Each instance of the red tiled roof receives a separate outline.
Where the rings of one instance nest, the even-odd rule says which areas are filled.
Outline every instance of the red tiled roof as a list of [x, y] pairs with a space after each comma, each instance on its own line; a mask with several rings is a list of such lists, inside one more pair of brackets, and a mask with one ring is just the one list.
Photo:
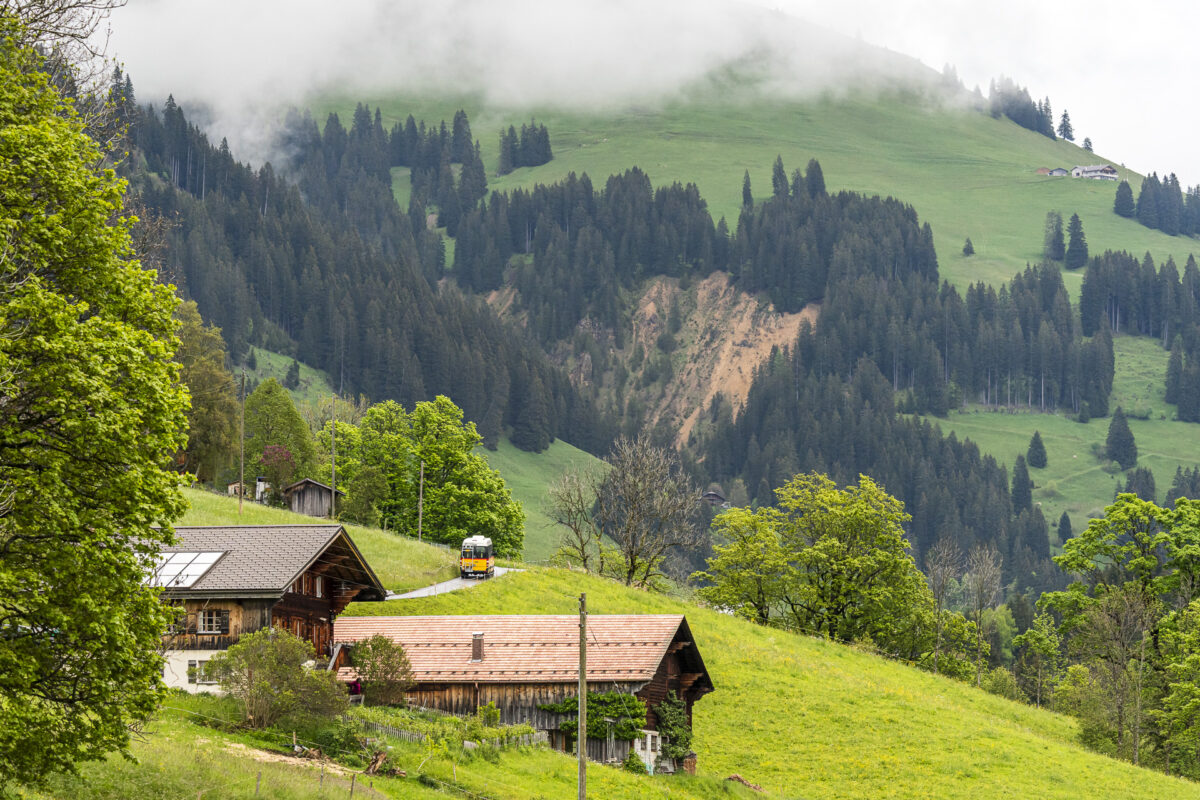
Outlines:
[[[334, 642], [349, 643], [382, 634], [403, 645], [411, 663], [416, 681], [442, 683], [462, 682], [563, 683], [578, 678], [578, 617], [574, 615], [502, 616], [484, 616], [338, 617], [334, 624]], [[683, 615], [599, 615], [588, 617], [587, 677], [589, 681], [650, 682], [684, 621]], [[484, 633], [483, 661], [471, 662], [473, 633]]]

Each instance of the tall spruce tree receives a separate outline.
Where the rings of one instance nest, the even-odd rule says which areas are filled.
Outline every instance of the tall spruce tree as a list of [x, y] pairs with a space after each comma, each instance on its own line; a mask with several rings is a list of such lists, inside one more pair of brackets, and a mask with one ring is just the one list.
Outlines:
[[1071, 522], [1068, 514], [1065, 510], [1061, 516], [1057, 528], [1057, 532], [1060, 544], [1064, 543], [1071, 538], [1073, 534]]
[[1156, 503], [1156, 486], [1153, 474], [1147, 467], [1136, 467], [1127, 473], [1125, 486], [1115, 494], [1126, 493], [1136, 494], [1139, 498], [1152, 503]]
[[1127, 470], [1136, 465], [1138, 457], [1137, 446], [1122, 409], [1119, 405], [1114, 413], [1107, 435], [1105, 452], [1108, 458], [1118, 463], [1122, 470]]
[[528, 388], [525, 400], [518, 413], [510, 438], [513, 444], [519, 448], [528, 452], [541, 452], [550, 446], [551, 439], [544, 385], [535, 374]]
[[1117, 187], [1114, 203], [1114, 212], [1120, 216], [1127, 218], [1132, 218], [1135, 214], [1135, 203], [1132, 191], [1128, 181], [1122, 180]]
[[806, 183], [810, 197], [815, 198], [825, 195], [826, 191], [826, 187], [822, 169], [818, 161], [814, 158], [809, 160], [806, 170]]
[[1085, 137], [1082, 145], [1083, 149], [1089, 152], [1093, 152], [1093, 145], [1092, 141], [1089, 137]]
[[1018, 455], [1014, 466], [1011, 493], [1014, 514], [1030, 510], [1032, 506], [1032, 494], [1033, 484], [1029, 475], [1024, 455]]
[[1064, 266], [1068, 269], [1076, 269], [1085, 265], [1088, 259], [1088, 248], [1081, 222], [1077, 214], [1072, 214], [1068, 227], [1068, 243], [1065, 256]]
[[744, 173], [744, 178], [742, 190], [742, 199], [744, 208], [753, 208], [753, 197], [751, 187], [751, 182], [748, 170]]
[[1031, 439], [1027, 452], [1027, 460], [1028, 466], [1041, 469], [1047, 466], [1047, 454], [1039, 431], [1035, 431]]
[[1047, 211], [1045, 226], [1043, 254], [1046, 259], [1052, 261], [1063, 261], [1065, 254], [1065, 244], [1061, 214], [1057, 211]]
[[1068, 112], [1065, 108], [1062, 113], [1057, 132], [1059, 137], [1069, 141], [1074, 141], [1074, 136]]
[[778, 156], [773, 166], [772, 175], [772, 183], [773, 193], [776, 198], [788, 197], [790, 187], [781, 156]]

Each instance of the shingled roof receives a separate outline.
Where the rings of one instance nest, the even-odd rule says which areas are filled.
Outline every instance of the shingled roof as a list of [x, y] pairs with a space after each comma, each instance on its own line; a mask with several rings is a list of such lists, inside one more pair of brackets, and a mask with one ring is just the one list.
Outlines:
[[212, 526], [178, 526], [174, 528], [179, 543], [163, 549], [162, 553], [183, 552], [224, 553], [213, 566], [189, 587], [164, 588], [164, 595], [175, 598], [194, 597], [280, 597], [296, 579], [321, 559], [339, 562], [326, 572], [334, 578], [369, 587], [358, 599], [382, 599], [387, 592], [355, 546], [342, 525]]
[[[498, 682], [513, 683], [565, 683], [578, 679], [578, 615], [481, 615], [477, 616], [339, 617], [334, 623], [334, 642], [352, 643], [381, 633], [404, 646], [418, 683]], [[651, 681], [673, 645], [689, 663], [689, 672], [703, 673], [709, 692], [713, 687], [683, 615], [597, 615], [588, 617], [587, 680], [595, 682], [645, 683]], [[483, 660], [471, 661], [473, 634], [483, 633]]]

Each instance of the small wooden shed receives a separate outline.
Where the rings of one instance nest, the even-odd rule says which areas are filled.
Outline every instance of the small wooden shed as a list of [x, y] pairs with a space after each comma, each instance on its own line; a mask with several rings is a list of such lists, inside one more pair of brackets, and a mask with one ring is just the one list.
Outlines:
[[284, 488], [282, 492], [290, 507], [293, 512], [315, 517], [330, 517], [333, 496], [335, 492], [340, 497], [345, 497], [344, 492], [335, 489], [309, 478], [305, 478]]

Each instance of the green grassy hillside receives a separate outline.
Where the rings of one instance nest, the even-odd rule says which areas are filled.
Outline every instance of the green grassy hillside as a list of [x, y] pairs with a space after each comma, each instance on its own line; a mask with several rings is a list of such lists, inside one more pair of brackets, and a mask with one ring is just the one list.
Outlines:
[[[1141, 177], [1120, 167], [1120, 153], [1089, 153], [1065, 140], [1055, 142], [1007, 121], [974, 111], [924, 107], [909, 98], [850, 97], [802, 102], [756, 98], [750, 89], [748, 98], [702, 97], [651, 108], [586, 113], [549, 108], [499, 109], [485, 107], [477, 98], [392, 96], [312, 98], [309, 103], [318, 119], [333, 110], [348, 120], [356, 100], [380, 106], [387, 127], [411, 114], [428, 122], [451, 119], [457, 108], [466, 109], [489, 171], [489, 188], [501, 190], [557, 181], [569, 172], [588, 173], [598, 187], [607, 176], [637, 164], [658, 184], [696, 182], [715, 217], [726, 216], [734, 227], [740, 206], [743, 173], [748, 170], [758, 198], [770, 192], [770, 171], [776, 155], [782, 155], [786, 169], [803, 168], [811, 157], [820, 160], [828, 187], [896, 197], [912, 205], [933, 228], [943, 276], [960, 286], [979, 280], [999, 284], [1040, 256], [1045, 215], [1048, 210], [1080, 214], [1091, 250], [1125, 249], [1139, 255], [1149, 250], [1158, 262], [1172, 254], [1181, 265], [1189, 252], [1200, 252], [1200, 242], [1155, 232], [1112, 213], [1115, 183], [1037, 176], [1037, 168], [1112, 162], [1138, 191]], [[499, 130], [532, 117], [548, 126], [556, 158], [550, 163], [496, 178]], [[972, 238], [977, 255], [964, 259], [960, 250], [966, 237]], [[1080, 275], [1067, 275], [1068, 286], [1077, 293]]]
[[[1045, 213], [1080, 214], [1092, 254], [1119, 248], [1140, 255], [1148, 250], [1159, 264], [1172, 255], [1181, 267], [1190, 252], [1200, 253], [1200, 242], [1150, 230], [1112, 213], [1114, 183], [1037, 176], [1037, 167], [1110, 162], [1120, 166], [1119, 154], [1091, 154], [1066, 141], [1055, 141], [977, 111], [929, 107], [905, 98], [846, 97], [805, 102], [696, 97], [655, 108], [588, 113], [550, 108], [490, 109], [474, 97], [380, 97], [323, 97], [312, 100], [313, 109], [348, 114], [358, 99], [381, 107], [387, 126], [411, 114], [428, 122], [450, 118], [459, 107], [467, 110], [490, 172], [495, 172], [499, 129], [535, 117], [550, 129], [556, 159], [546, 165], [488, 178], [491, 189], [502, 190], [558, 180], [570, 172], [587, 172], [598, 186], [607, 175], [637, 164], [657, 183], [697, 182], [715, 217], [725, 215], [733, 222], [740, 208], [742, 175], [748, 169], [758, 198], [770, 191], [770, 167], [779, 153], [789, 171], [818, 158], [830, 188], [893, 195], [909, 203], [933, 226], [942, 275], [960, 287], [979, 280], [999, 285], [1040, 256]], [[1034, 478], [1047, 518], [1053, 521], [1068, 509], [1076, 525], [1106, 505], [1117, 482], [1088, 454], [1091, 443], [1105, 439], [1107, 419], [1080, 426], [1061, 417], [972, 412], [942, 422], [943, 428], [971, 438], [1009, 467], [1037, 428], [1046, 438], [1052, 465]], [[1142, 464], [1154, 469], [1161, 496], [1178, 466], [1195, 464], [1196, 427], [1174, 422], [1161, 399], [1166, 354], [1147, 341], [1118, 342], [1117, 379], [1111, 406], [1152, 409], [1151, 420], [1133, 424], [1144, 458]], [[1063, 275], [1069, 290], [1077, 295], [1083, 274], [1079, 271]], [[969, 235], [977, 254], [964, 258], [960, 248]], [[1137, 192], [1141, 176], [1120, 168]]]
[[[953, 431], [960, 439], [967, 438], [1011, 468], [1017, 456], [1025, 454], [1034, 431], [1039, 431], [1047, 449], [1048, 463], [1044, 469], [1029, 469], [1035, 485], [1033, 500], [1039, 502], [1052, 531], [1064, 510], [1070, 515], [1075, 533], [1084, 527], [1088, 519], [1102, 515], [1103, 508], [1113, 501], [1115, 492], [1125, 484], [1124, 473], [1112, 470], [1101, 456], [1111, 418], [1094, 419], [1083, 425], [1063, 415], [1003, 411], [972, 407], [965, 411], [952, 411], [948, 419], [929, 419], [946, 433]], [[1173, 420], [1174, 408], [1163, 401], [1163, 382], [1168, 354], [1153, 339], [1123, 336], [1115, 337], [1116, 376], [1110, 407], [1122, 406], [1126, 412], [1149, 418], [1128, 420], [1139, 450], [1138, 465], [1154, 472], [1158, 500], [1161, 504], [1178, 467], [1190, 468], [1200, 462], [1200, 425]]]
[[579, 592], [587, 591], [589, 613], [686, 613], [717, 690], [695, 705], [694, 722], [700, 774], [721, 778], [735, 772], [766, 788], [769, 796], [815, 798], [988, 798], [1001, 797], [1076, 798], [1081, 797], [1162, 798], [1195, 796], [1198, 786], [1089, 753], [1075, 743], [1076, 727], [1072, 719], [995, 697], [967, 685], [841, 645], [754, 626], [738, 619], [660, 596], [629, 590], [612, 582], [562, 570], [537, 569], [505, 576], [468, 591], [426, 599], [352, 605], [348, 614], [575, 613]]
[[[306, 403], [316, 405], [322, 397], [328, 399], [334, 390], [326, 374], [304, 363], [300, 363], [300, 378], [298, 387], [288, 391], [296, 405]], [[292, 357], [254, 347], [256, 366], [255, 370], [247, 370], [247, 380], [251, 383], [260, 383], [272, 377], [282, 384], [292, 362]]]
[[[54, 776], [44, 792], [27, 792], [20, 796], [42, 800], [119, 800], [150, 798], [189, 800], [198, 794], [205, 800], [236, 800], [253, 797], [275, 800], [327, 800], [350, 797], [353, 778], [354, 798], [402, 798], [406, 800], [459, 797], [499, 800], [554, 800], [574, 797], [578, 764], [572, 757], [542, 748], [525, 747], [483, 755], [458, 753], [455, 760], [439, 755], [424, 761], [429, 752], [423, 744], [388, 738], [389, 761], [401, 765], [410, 775], [405, 778], [370, 777], [332, 763], [322, 773], [319, 763], [289, 757], [290, 741], [265, 743], [251, 733], [221, 731], [201, 725], [197, 715], [206, 712], [212, 700], [175, 695], [170, 698], [131, 749], [136, 762], [115, 756], [82, 767], [80, 777]], [[589, 797], [619, 800], [659, 800], [664, 797], [697, 800], [761, 797], [747, 789], [710, 777], [638, 777], [609, 766], [588, 765]], [[426, 781], [417, 780], [418, 766]]]
[[503, 439], [495, 452], [480, 448], [478, 452], [485, 456], [491, 466], [501, 474], [516, 500], [522, 504], [526, 514], [524, 560], [533, 563], [545, 563], [558, 547], [560, 534], [547, 510], [547, 487], [568, 469], [587, 469], [598, 467], [601, 462], [593, 456], [560, 440], [555, 441], [547, 450], [539, 454], [524, 452]]

